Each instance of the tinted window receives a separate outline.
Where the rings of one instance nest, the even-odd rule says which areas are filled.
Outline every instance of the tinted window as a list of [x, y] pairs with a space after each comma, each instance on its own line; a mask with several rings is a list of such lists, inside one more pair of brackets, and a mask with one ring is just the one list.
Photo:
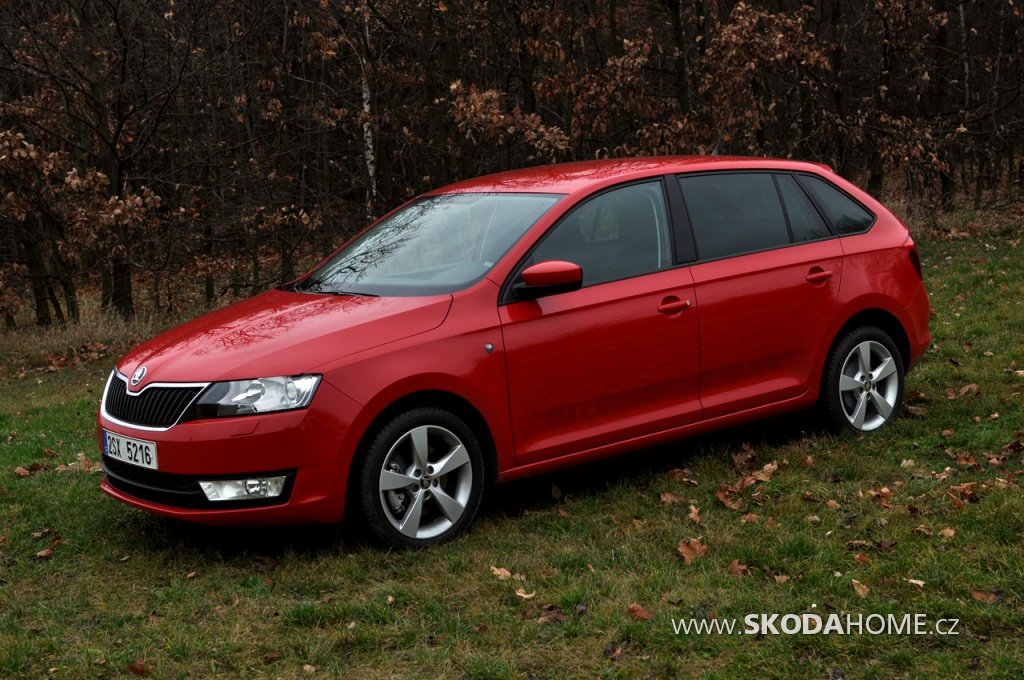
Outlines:
[[810, 241], [829, 237], [831, 234], [824, 220], [813, 204], [791, 175], [777, 175], [776, 177], [780, 191], [789, 220], [793, 241], [798, 242]]
[[874, 222], [874, 215], [861, 206], [848, 196], [832, 185], [817, 177], [806, 175], [800, 175], [800, 182], [808, 191], [823, 209], [838, 234], [851, 234], [867, 230]]
[[694, 176], [681, 176], [679, 180], [697, 245], [698, 255], [701, 259], [713, 259], [788, 245], [790, 240], [785, 218], [772, 175], [765, 173], [722, 173]]
[[627, 186], [603, 193], [583, 203], [558, 224], [542, 241], [531, 257], [532, 263], [550, 260], [563, 260], [578, 264], [582, 269], [584, 286], [637, 276], [671, 266], [671, 251], [667, 214], [660, 180]]

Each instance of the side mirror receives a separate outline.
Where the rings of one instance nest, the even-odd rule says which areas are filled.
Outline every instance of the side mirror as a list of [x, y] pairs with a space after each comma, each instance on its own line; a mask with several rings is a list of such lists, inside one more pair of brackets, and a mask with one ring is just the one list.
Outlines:
[[574, 291], [582, 287], [583, 272], [580, 266], [567, 261], [552, 260], [538, 263], [530, 266], [523, 270], [520, 275], [520, 281], [514, 284], [513, 288], [519, 299], [532, 300], [546, 296]]

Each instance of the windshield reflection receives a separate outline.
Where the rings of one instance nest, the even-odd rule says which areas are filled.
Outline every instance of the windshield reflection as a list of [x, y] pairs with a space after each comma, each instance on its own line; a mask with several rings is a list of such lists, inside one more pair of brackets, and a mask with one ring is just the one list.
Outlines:
[[309, 276], [297, 289], [308, 292], [357, 295], [430, 295], [454, 292], [481, 280], [494, 265], [562, 196], [549, 194], [513, 194], [467, 193], [426, 197], [402, 209], [356, 239]]

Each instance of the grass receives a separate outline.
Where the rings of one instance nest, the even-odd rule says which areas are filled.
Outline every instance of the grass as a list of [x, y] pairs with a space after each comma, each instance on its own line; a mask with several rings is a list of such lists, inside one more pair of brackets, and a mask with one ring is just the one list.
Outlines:
[[[355, 543], [343, 526], [258, 530], [212, 530], [173, 522], [129, 509], [100, 495], [98, 473], [85, 471], [98, 458], [92, 419], [113, 354], [48, 371], [50, 352], [4, 348], [8, 367], [0, 382], [0, 677], [385, 677], [552, 678], [571, 677], [844, 678], [1014, 677], [1024, 673], [1021, 648], [1024, 625], [1024, 498], [1015, 471], [1021, 469], [1024, 410], [1024, 285], [1020, 216], [963, 215], [918, 238], [933, 304], [934, 347], [908, 381], [910, 412], [875, 436], [855, 437], [822, 431], [802, 413], [497, 488], [468, 534], [450, 545], [422, 552], [392, 553]], [[929, 627], [938, 619], [958, 619], [957, 635], [676, 635], [673, 619], [740, 619], [749, 614], [806, 614], [926, 614]], [[747, 443], [756, 453], [755, 471], [774, 460], [780, 468], [738, 495], [746, 510], [727, 509], [714, 492], [740, 478], [732, 462]], [[681, 540], [698, 538], [708, 551], [687, 566], [677, 549]], [[686, 468], [695, 485], [666, 472]], [[651, 620], [629, 613], [639, 603]], [[862, 599], [851, 581], [869, 589]], [[694, 505], [702, 523], [688, 519]], [[663, 503], [666, 492], [683, 502]], [[500, 580], [492, 566], [512, 575]]]

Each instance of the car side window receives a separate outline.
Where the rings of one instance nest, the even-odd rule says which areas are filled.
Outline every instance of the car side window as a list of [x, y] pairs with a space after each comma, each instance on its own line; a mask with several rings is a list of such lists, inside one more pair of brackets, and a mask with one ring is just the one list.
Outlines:
[[838, 234], [843, 235], [858, 233], [867, 230], [875, 222], [875, 216], [843, 192], [821, 178], [809, 175], [799, 175], [800, 183], [823, 209]]
[[672, 263], [668, 219], [661, 182], [656, 181], [629, 185], [604, 192], [584, 202], [554, 227], [534, 251], [530, 259], [531, 263], [553, 260], [563, 260], [579, 265], [583, 273], [583, 285], [588, 286], [633, 277], [670, 267]]
[[790, 174], [777, 174], [776, 178], [789, 221], [793, 240], [795, 243], [811, 241], [830, 237], [831, 233], [826, 223], [814, 205]]
[[785, 246], [791, 242], [786, 219], [772, 175], [768, 173], [717, 173], [712, 174], [678, 177], [696, 242], [699, 259], [714, 259]]

